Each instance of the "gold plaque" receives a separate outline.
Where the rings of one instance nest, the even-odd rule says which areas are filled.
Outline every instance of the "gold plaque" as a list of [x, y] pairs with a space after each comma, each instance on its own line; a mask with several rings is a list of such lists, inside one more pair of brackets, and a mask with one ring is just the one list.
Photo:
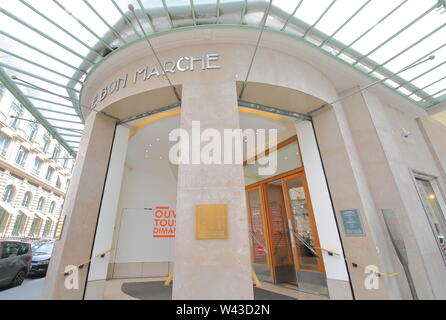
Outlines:
[[196, 205], [196, 239], [227, 239], [228, 235], [227, 228], [227, 204], [206, 204], [204, 205]]

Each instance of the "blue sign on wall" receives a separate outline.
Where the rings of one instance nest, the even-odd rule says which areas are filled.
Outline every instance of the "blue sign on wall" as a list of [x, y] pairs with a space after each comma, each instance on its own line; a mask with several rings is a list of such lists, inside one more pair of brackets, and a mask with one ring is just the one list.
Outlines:
[[353, 210], [341, 210], [340, 212], [344, 228], [344, 231], [346, 235], [365, 235], [364, 232], [362, 223], [359, 214], [359, 210], [355, 209], [351, 209]]

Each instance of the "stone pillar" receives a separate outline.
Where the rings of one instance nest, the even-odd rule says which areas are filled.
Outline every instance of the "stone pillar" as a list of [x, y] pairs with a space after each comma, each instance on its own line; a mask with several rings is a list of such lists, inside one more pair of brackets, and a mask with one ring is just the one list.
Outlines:
[[[341, 232], [341, 237], [344, 247], [344, 254], [349, 259], [365, 265], [376, 265], [380, 271], [401, 273], [388, 261], [388, 246], [384, 237], [385, 231], [374, 224], [374, 220], [378, 219], [379, 212], [375, 205], [354, 140], [342, 103], [338, 103], [333, 107], [328, 107], [313, 115], [313, 123], [327, 179], [336, 216]], [[395, 277], [382, 279], [379, 283], [379, 289], [369, 290], [364, 286], [366, 275], [363, 268], [355, 268], [349, 263], [348, 268], [355, 299], [363, 300], [376, 299], [399, 299], [403, 298], [397, 286]], [[340, 215], [340, 210], [358, 209], [364, 230], [364, 236], [346, 236]]]
[[[253, 299], [247, 216], [243, 169], [242, 164], [180, 164], [178, 172], [177, 224], [173, 288], [173, 299]], [[200, 121], [201, 131], [207, 128], [217, 129], [223, 137], [223, 129], [239, 129], [239, 123], [235, 79], [227, 80], [213, 78], [183, 85], [181, 127], [191, 135], [192, 121]], [[196, 208], [197, 204], [227, 204], [228, 214], [228, 239], [196, 240]]]
[[78, 289], [67, 290], [64, 285], [66, 277], [62, 275], [67, 265], [77, 265], [90, 259], [105, 179], [107, 171], [115, 127], [115, 121], [103, 115], [92, 112], [87, 119], [71, 183], [67, 194], [62, 216], [66, 216], [61, 238], [55, 244], [45, 283], [44, 294], [44, 299], [82, 299], [84, 292], [88, 268], [79, 269], [79, 285]]

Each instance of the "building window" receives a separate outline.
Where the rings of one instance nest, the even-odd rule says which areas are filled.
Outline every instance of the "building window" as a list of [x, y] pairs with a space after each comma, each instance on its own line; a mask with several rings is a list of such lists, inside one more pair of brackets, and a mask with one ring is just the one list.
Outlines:
[[45, 179], [48, 181], [51, 181], [54, 171], [54, 169], [50, 167], [49, 167], [47, 171]]
[[34, 122], [29, 122], [26, 131], [26, 137], [29, 141], [33, 142], [36, 136], [38, 129], [38, 124]]
[[56, 205], [55, 201], [52, 201], [49, 208], [49, 212], [50, 214], [54, 213], [55, 207]]
[[22, 207], [27, 208], [29, 208], [32, 198], [32, 196], [31, 191], [30, 193], [29, 191], [25, 193], [22, 203]]
[[16, 102], [14, 102], [11, 106], [9, 111], [8, 118], [8, 123], [12, 128], [16, 129], [20, 121], [21, 120], [17, 118], [20, 118], [22, 116], [23, 112], [23, 107], [19, 104]]
[[33, 220], [29, 233], [29, 236], [31, 236], [35, 237], [39, 235], [41, 227], [42, 221], [42, 219], [38, 217], [35, 217]]
[[45, 224], [42, 236], [45, 237], [47, 237], [48, 236], [52, 226], [52, 221], [49, 219], [48, 219]]
[[8, 203], [12, 203], [13, 200], [15, 195], [15, 189], [13, 185], [8, 185], [5, 189], [5, 191], [3, 197], [3, 201]]
[[52, 159], [55, 159], [59, 157], [60, 151], [60, 147], [56, 145], [53, 151], [52, 155]]
[[3, 96], [5, 91], [6, 91], [6, 88], [2, 85], [4, 84], [0, 83], [0, 101], [2, 97]]
[[8, 149], [10, 142], [10, 138], [2, 134], [0, 134], [0, 154], [4, 156], [6, 153]]
[[37, 175], [39, 175], [40, 174], [40, 170], [42, 165], [42, 161], [40, 159], [36, 157], [35, 160], [34, 166], [33, 169], [33, 173]]
[[2, 208], [0, 208], [0, 234], [3, 234], [6, 230], [8, 220], [9, 216], [9, 214]]
[[26, 222], [26, 218], [25, 214], [21, 213], [17, 215], [15, 223], [13, 229], [12, 234], [13, 236], [17, 236], [22, 233]]
[[44, 197], [40, 197], [39, 202], [38, 200], [37, 210], [41, 212], [43, 211], [43, 208], [45, 203], [45, 199]]
[[416, 175], [415, 179], [418, 191], [425, 211], [440, 249], [446, 262], [446, 220], [445, 216], [446, 205], [440, 191], [437, 179], [433, 177]]
[[43, 152], [47, 152], [50, 144], [50, 139], [46, 134], [43, 139], [41, 150]]
[[28, 155], [28, 151], [27, 151], [22, 147], [21, 146], [17, 154], [15, 162], [21, 166], [24, 166], [26, 161], [26, 159]]
[[59, 190], [61, 187], [61, 182], [60, 177], [58, 177], [56, 182], [56, 186]]
[[[67, 158], [65, 158], [63, 163], [63, 167], [65, 170], [68, 166], [68, 163], [69, 159]], [[68, 158], [68, 155], [67, 156]]]

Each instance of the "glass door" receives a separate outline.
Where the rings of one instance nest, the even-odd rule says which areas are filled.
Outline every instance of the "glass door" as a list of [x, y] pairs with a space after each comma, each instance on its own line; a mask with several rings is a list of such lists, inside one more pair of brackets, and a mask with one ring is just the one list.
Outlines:
[[323, 294], [327, 294], [326, 280], [319, 241], [307, 187], [304, 172], [286, 177], [282, 180], [282, 186], [284, 190], [284, 194], [287, 211], [287, 215], [293, 239], [293, 247], [294, 259], [297, 277], [298, 287], [304, 290], [316, 293]]
[[246, 191], [249, 229], [249, 235], [251, 247], [251, 256], [253, 268], [259, 279], [263, 281], [272, 282], [270, 265], [269, 244], [267, 235], [268, 231], [266, 227], [264, 209], [262, 198], [262, 191], [261, 186], [249, 189]]

